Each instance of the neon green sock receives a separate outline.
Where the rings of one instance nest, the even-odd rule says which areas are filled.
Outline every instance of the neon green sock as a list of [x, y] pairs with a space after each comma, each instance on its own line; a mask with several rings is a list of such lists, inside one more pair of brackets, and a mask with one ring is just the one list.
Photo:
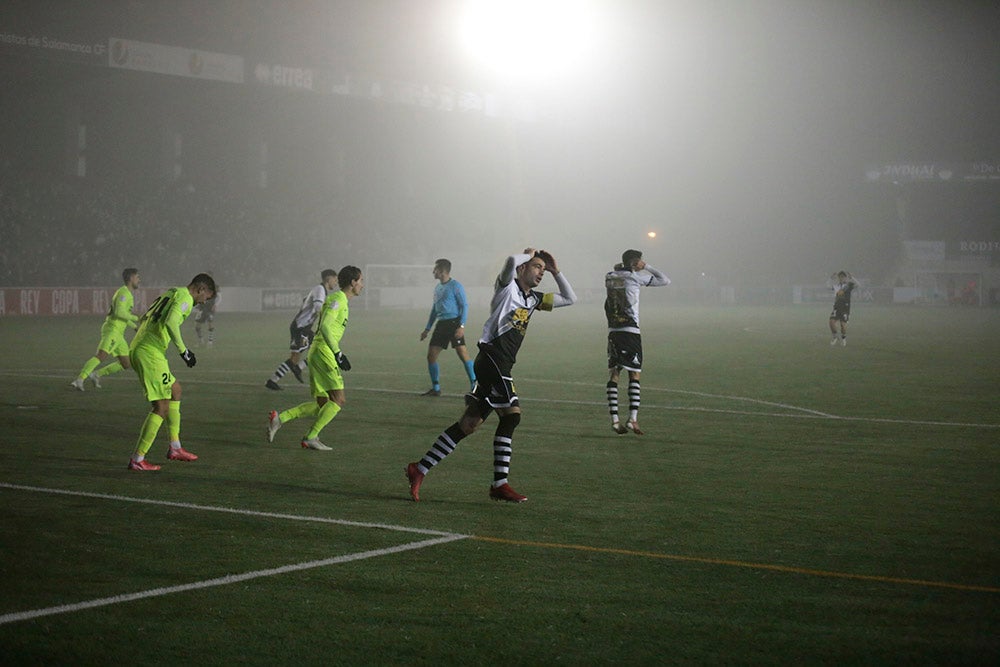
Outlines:
[[123, 367], [120, 362], [116, 360], [112, 363], [100, 369], [97, 373], [98, 377], [103, 377], [117, 373], [123, 370]]
[[86, 361], [78, 376], [78, 379], [86, 379], [89, 375], [92, 372], [102, 363], [98, 357], [95, 356]]
[[301, 417], [307, 417], [316, 416], [319, 411], [319, 405], [314, 401], [300, 404], [279, 414], [279, 419], [282, 424]]
[[135, 455], [144, 457], [151, 447], [162, 424], [163, 418], [151, 411], [147, 416], [143, 424], [135, 450]]
[[168, 425], [170, 438], [171, 442], [179, 441], [181, 420], [180, 413], [180, 401], [170, 400], [168, 406]]
[[341, 409], [340, 405], [333, 401], [329, 401], [319, 408], [317, 418], [312, 427], [306, 435], [305, 439], [312, 439], [317, 438], [321, 430], [338, 414]]

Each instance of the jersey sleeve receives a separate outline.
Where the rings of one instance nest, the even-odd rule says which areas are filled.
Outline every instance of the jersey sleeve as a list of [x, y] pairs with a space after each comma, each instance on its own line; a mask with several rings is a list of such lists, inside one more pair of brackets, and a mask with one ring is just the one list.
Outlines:
[[133, 299], [129, 298], [131, 294], [122, 294], [115, 299], [112, 316], [116, 319], [122, 321], [128, 326], [136, 329], [139, 318], [131, 311], [134, 303]]
[[464, 326], [468, 318], [469, 308], [468, 300], [463, 286], [456, 281], [455, 292], [455, 297], [459, 310], [460, 325]]
[[558, 293], [545, 293], [538, 308], [541, 310], [550, 311], [555, 308], [568, 306], [574, 304], [577, 298], [569, 282], [561, 271], [553, 276], [560, 290]]
[[164, 326], [168, 334], [170, 339], [174, 344], [179, 353], [183, 354], [187, 351], [187, 347], [184, 342], [181, 333], [181, 325], [189, 313], [185, 311], [191, 310], [191, 305], [182, 299], [176, 299], [171, 305], [164, 321]]
[[650, 279], [646, 284], [646, 286], [665, 286], [671, 283], [670, 279], [660, 271], [646, 264], [645, 270], [650, 274]]
[[330, 349], [336, 354], [340, 352], [339, 341], [343, 331], [343, 309], [342, 304], [338, 301], [334, 300], [330, 306], [330, 312], [320, 317], [320, 325], [317, 334], [323, 337]]

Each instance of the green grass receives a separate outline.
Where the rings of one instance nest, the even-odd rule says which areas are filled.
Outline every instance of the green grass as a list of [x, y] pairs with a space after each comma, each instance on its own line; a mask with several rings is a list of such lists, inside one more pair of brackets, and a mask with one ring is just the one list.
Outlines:
[[[183, 388], [183, 442], [202, 458], [194, 464], [165, 463], [165, 426], [150, 456], [165, 467], [153, 475], [124, 470], [148, 406], [131, 372], [107, 378], [102, 389], [78, 393], [67, 385], [97, 343], [100, 318], [4, 318], [0, 332], [0, 617], [259, 572], [255, 578], [0, 623], [0, 653], [5, 664], [438, 664], [499, 662], [537, 664], [871, 663], [996, 664], [1000, 657], [1000, 311], [855, 307], [849, 347], [829, 347], [825, 307], [700, 309], [644, 299], [643, 437], [611, 433], [604, 400], [605, 338], [600, 307], [586, 304], [534, 317], [515, 372], [525, 414], [516, 435], [511, 484], [531, 499], [522, 506], [489, 502], [494, 418], [426, 478], [420, 504], [409, 502], [403, 472], [461, 412], [464, 372], [450, 350], [441, 357], [445, 397], [420, 398], [427, 383], [422, 312], [355, 310], [343, 344], [355, 367], [347, 376], [348, 405], [322, 435], [335, 452], [304, 451], [297, 445], [307, 423], [286, 424], [271, 446], [262, 437], [267, 411], [308, 400], [307, 390], [288, 375], [279, 394], [262, 386], [284, 354], [288, 315], [220, 314], [216, 347], [199, 349], [196, 369], [172, 364]], [[351, 558], [437, 537], [394, 527], [459, 534], [465, 539], [358, 559]], [[268, 569], [329, 560], [330, 565], [272, 573]], [[295, 521], [291, 515], [342, 521]]]

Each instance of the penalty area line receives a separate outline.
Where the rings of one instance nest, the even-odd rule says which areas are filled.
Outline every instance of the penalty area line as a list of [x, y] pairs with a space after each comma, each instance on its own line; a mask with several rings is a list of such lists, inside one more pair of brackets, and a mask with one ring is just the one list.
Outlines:
[[568, 550], [694, 563], [770, 571], [819, 577], [835, 578], [893, 584], [941, 588], [945, 589], [991, 593], [1000, 593], [1000, 588], [990, 586], [965, 584], [877, 575], [868, 575], [745, 561], [705, 557], [689, 556], [583, 545], [540, 542], [481, 536], [470, 536], [473, 540], [518, 546]]
[[0, 615], [0, 625], [42, 617], [125, 603], [137, 600], [164, 596], [182, 592], [204, 589], [317, 568], [356, 561], [424, 548], [467, 538], [465, 535], [450, 534], [445, 536], [379, 549], [349, 554], [341, 556], [232, 575], [186, 584], [103, 598], [71, 604]]

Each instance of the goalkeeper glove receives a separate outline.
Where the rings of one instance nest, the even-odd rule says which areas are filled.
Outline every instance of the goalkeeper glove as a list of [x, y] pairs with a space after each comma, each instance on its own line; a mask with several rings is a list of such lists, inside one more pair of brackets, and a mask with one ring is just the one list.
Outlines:
[[351, 364], [347, 357], [343, 353], [338, 351], [335, 355], [335, 359], [338, 366], [341, 370], [347, 371], [351, 370]]
[[195, 366], [197, 362], [195, 355], [190, 349], [188, 349], [180, 355], [183, 360], [189, 368]]

